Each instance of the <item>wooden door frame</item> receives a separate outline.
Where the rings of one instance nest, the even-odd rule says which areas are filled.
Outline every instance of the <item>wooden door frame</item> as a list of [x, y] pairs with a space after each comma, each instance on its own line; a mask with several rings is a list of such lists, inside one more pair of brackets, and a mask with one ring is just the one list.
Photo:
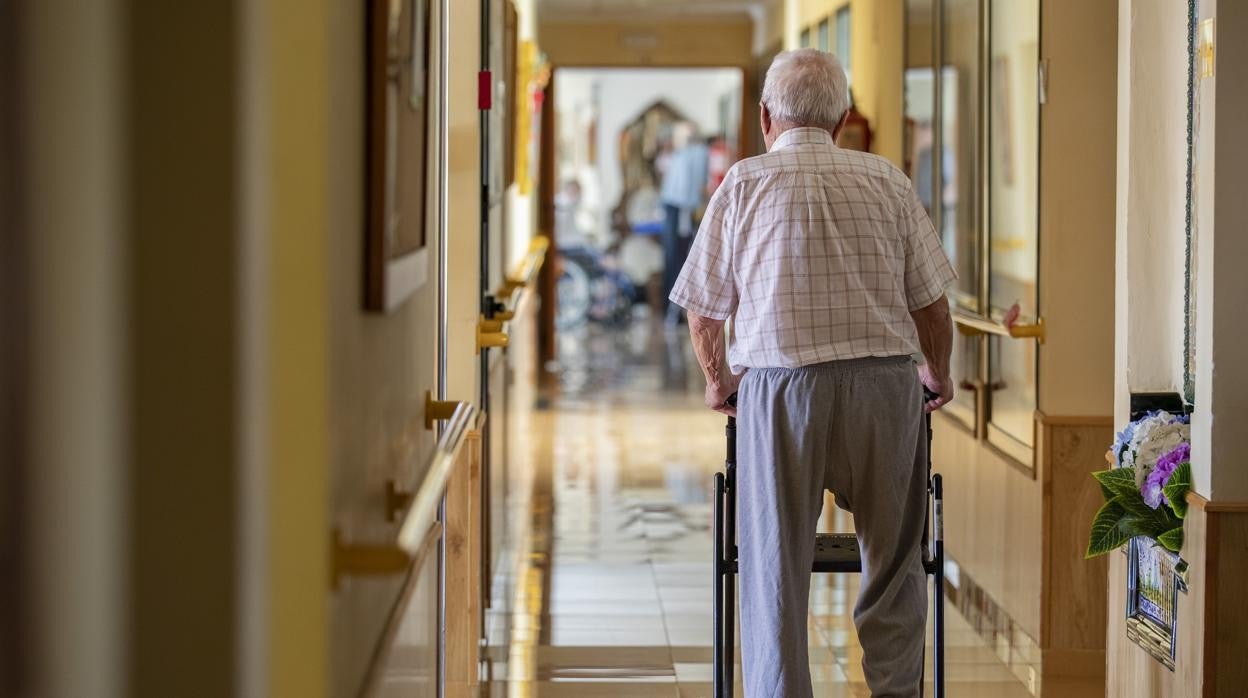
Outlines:
[[[20, 191], [23, 157], [20, 119], [15, 109], [0, 109], [0, 213], [6, 220], [0, 227], [0, 326], [5, 327], [5, 340], [0, 342], [0, 569], [27, 570], [25, 538], [25, 494], [27, 483], [28, 388], [30, 299], [28, 277], [28, 235]], [[29, 690], [25, 674], [29, 665], [24, 621], [26, 578], [21, 573], [0, 576], [0, 695], [20, 695]], [[21, 17], [20, 0], [0, 3], [0, 103], [18, 105], [21, 90], [18, 61], [21, 48], [17, 27]]]

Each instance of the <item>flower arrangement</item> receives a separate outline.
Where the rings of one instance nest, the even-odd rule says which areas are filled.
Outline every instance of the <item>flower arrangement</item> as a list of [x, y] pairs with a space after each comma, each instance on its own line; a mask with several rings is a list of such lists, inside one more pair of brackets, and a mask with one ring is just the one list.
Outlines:
[[1100, 485], [1105, 502], [1094, 517], [1086, 556], [1090, 558], [1110, 552], [1137, 536], [1147, 536], [1170, 551], [1178, 552], [1183, 542], [1182, 520], [1187, 509], [1185, 496], [1191, 487], [1190, 428], [1188, 417], [1155, 410], [1128, 425], [1118, 434], [1106, 458], [1114, 468], [1092, 473]]

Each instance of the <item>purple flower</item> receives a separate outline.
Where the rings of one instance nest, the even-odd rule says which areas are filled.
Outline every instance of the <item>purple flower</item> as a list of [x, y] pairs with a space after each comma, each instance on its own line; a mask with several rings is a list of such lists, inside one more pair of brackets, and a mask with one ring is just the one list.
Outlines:
[[1190, 460], [1190, 444], [1183, 443], [1159, 458], [1155, 467], [1148, 475], [1141, 490], [1142, 496], [1146, 504], [1156, 510], [1163, 500], [1163, 494], [1162, 490], [1179, 464]]

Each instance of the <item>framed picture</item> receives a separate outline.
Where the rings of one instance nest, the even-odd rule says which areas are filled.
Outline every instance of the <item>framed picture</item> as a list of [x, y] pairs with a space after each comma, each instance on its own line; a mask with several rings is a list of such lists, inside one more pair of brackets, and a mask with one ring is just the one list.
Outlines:
[[366, 168], [365, 275], [364, 302], [366, 310], [388, 312], [396, 308], [424, 283], [428, 269], [426, 199], [428, 137], [429, 117], [433, 100], [429, 99], [431, 0], [370, 0], [368, 4], [366, 51], [367, 120], [366, 125]]
[[1187, 590], [1187, 563], [1178, 556], [1145, 537], [1136, 537], [1130, 541], [1127, 550], [1128, 557], [1127, 636], [1173, 672], [1175, 667], [1178, 594]]

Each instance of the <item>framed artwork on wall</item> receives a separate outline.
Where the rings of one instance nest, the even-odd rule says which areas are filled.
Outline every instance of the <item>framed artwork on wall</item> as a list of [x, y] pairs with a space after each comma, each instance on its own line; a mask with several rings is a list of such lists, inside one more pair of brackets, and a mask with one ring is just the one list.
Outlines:
[[428, 130], [433, 100], [429, 96], [431, 0], [369, 0], [366, 22], [366, 193], [364, 303], [366, 311], [391, 312], [425, 282], [428, 265], [426, 205]]
[[1127, 548], [1128, 557], [1127, 637], [1169, 669], [1174, 671], [1177, 646], [1178, 593], [1187, 591], [1187, 563], [1178, 556], [1145, 537], [1132, 538]]

